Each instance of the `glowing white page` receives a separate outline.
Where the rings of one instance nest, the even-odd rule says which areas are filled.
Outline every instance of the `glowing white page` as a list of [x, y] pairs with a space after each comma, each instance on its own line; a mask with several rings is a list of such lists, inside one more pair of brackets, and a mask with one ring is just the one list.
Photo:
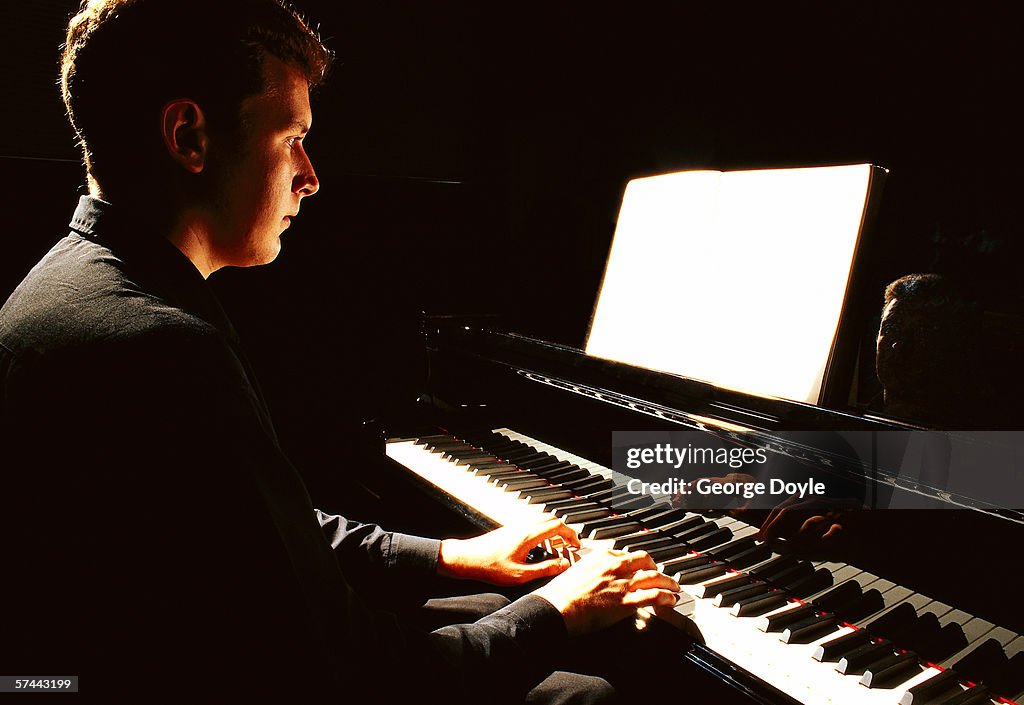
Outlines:
[[726, 172], [691, 171], [633, 180], [627, 185], [586, 348], [588, 354], [648, 368], [684, 375], [738, 391], [816, 403], [837, 329], [861, 225], [872, 167], [864, 165]]

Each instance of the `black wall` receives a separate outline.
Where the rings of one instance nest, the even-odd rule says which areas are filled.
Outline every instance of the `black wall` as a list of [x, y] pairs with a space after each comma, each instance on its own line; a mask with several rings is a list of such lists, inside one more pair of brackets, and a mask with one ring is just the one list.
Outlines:
[[[1016, 96], [1021, 64], [1013, 17], [996, 2], [920, 8], [889, 2], [687, 4], [670, 12], [655, 4], [596, 11], [582, 3], [358, 3], [309, 0], [297, 4], [314, 17], [341, 62], [314, 102], [314, 127], [307, 144], [323, 186], [285, 237], [283, 254], [272, 267], [219, 273], [214, 279], [262, 375], [285, 444], [302, 468], [332, 468], [345, 437], [337, 431], [413, 395], [420, 373], [417, 311], [496, 311], [506, 315], [512, 327], [572, 345], [582, 343], [624, 184], [631, 177], [687, 168], [873, 162], [891, 168], [874, 248], [876, 289], [902, 273], [935, 270], [962, 273], [990, 310], [1021, 316], [1020, 113]], [[60, 234], [72, 209], [81, 175], [55, 87], [57, 48], [73, 2], [38, 1], [17, 6], [0, 51], [5, 108], [0, 114], [0, 149], [7, 245], [0, 263], [0, 286], [5, 293]]]

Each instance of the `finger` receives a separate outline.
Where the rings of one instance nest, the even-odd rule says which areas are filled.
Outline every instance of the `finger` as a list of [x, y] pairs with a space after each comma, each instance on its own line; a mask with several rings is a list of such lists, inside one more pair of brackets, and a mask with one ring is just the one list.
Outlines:
[[622, 575], [628, 573], [634, 573], [641, 570], [656, 570], [656, 564], [647, 552], [643, 551], [635, 551], [626, 553], [618, 558], [620, 562], [618, 567], [617, 574]]
[[656, 588], [661, 588], [670, 590], [677, 593], [681, 588], [677, 582], [672, 578], [656, 570], [641, 570], [634, 574], [629, 584], [629, 589], [633, 591], [641, 589]]
[[825, 533], [822, 537], [822, 539], [833, 539], [838, 538], [844, 529], [842, 525], [837, 523], [833, 523], [829, 529]]
[[562, 519], [553, 517], [531, 527], [524, 542], [526, 544], [535, 545], [547, 539], [553, 539], [558, 537], [565, 541], [568, 545], [579, 548], [579, 538], [575, 531], [564, 523]]
[[764, 541], [768, 540], [768, 529], [775, 521], [778, 515], [783, 511], [783, 506], [780, 504], [773, 507], [759, 529], [757, 535], [757, 540]]
[[784, 537], [788, 537], [795, 533], [802, 521], [801, 517], [805, 515], [795, 506], [781, 508], [774, 518], [770, 518], [761, 528], [760, 533], [762, 536], [762, 540], [769, 540], [773, 538]]
[[820, 515], [816, 515], [809, 518], [803, 522], [798, 531], [798, 535], [809, 537], [821, 537], [828, 529], [830, 525], [829, 520], [824, 516]]
[[522, 567], [520, 573], [524, 582], [527, 581], [557, 575], [563, 572], [570, 567], [570, 561], [563, 557], [557, 557], [534, 564], [529, 564]]
[[630, 592], [625, 595], [623, 599], [623, 604], [632, 607], [656, 606], [669, 607], [674, 607], [677, 602], [676, 593], [668, 589], [649, 588]]

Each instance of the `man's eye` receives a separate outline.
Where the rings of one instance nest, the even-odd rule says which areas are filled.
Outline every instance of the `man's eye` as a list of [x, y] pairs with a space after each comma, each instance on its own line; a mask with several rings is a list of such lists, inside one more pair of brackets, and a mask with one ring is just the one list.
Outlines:
[[286, 142], [289, 146], [293, 146], [297, 143], [301, 141], [301, 136], [294, 136], [287, 138]]

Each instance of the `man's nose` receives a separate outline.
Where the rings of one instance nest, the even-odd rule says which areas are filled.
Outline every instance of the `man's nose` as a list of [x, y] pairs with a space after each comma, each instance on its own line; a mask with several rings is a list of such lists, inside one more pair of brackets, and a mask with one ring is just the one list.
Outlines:
[[303, 196], [310, 196], [316, 193], [319, 189], [319, 182], [310, 160], [303, 151], [304, 161], [303, 168], [300, 169], [293, 182], [293, 192], [298, 193]]

